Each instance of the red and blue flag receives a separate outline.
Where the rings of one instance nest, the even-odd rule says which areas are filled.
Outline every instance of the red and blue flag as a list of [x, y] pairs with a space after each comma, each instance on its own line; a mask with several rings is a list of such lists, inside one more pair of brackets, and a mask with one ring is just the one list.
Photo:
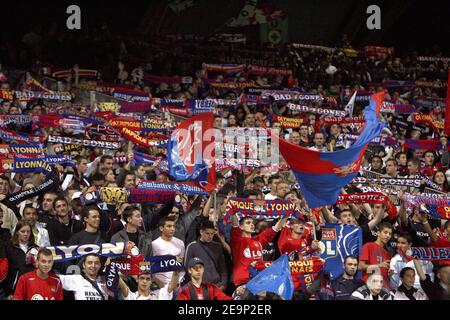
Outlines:
[[314, 208], [334, 204], [338, 197], [341, 188], [351, 182], [353, 178], [357, 176], [363, 157], [364, 153], [369, 142], [380, 134], [385, 125], [378, 120], [378, 116], [385, 93], [386, 92], [382, 91], [371, 96], [370, 103], [364, 110], [365, 120], [365, 124], [362, 132], [357, 141], [347, 149], [341, 150], [334, 152], [321, 152], [313, 150], [293, 144], [272, 134], [274, 141], [279, 141], [279, 149], [283, 157], [291, 168], [298, 182], [303, 195], [309, 207]]
[[180, 123], [172, 134], [167, 145], [167, 154], [169, 174], [178, 181], [190, 181], [208, 192], [213, 191], [216, 187], [215, 156], [215, 152], [214, 131], [213, 126], [214, 118], [213, 113], [203, 113]]

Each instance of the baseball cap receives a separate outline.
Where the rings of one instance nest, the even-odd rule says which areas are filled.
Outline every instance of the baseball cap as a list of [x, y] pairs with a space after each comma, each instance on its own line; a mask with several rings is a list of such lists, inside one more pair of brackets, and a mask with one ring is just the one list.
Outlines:
[[74, 194], [72, 196], [71, 200], [73, 200], [81, 197], [82, 193], [81, 191], [76, 191], [78, 192], [74, 192]]
[[190, 259], [188, 263], [188, 268], [191, 268], [198, 264], [202, 264], [204, 267], [204, 263], [200, 258], [196, 257], [193, 257], [195, 258]]

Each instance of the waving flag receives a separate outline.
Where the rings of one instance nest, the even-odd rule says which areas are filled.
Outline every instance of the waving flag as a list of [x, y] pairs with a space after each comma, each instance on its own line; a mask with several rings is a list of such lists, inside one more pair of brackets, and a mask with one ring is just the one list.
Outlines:
[[213, 113], [203, 113], [181, 122], [172, 134], [167, 146], [167, 155], [169, 170], [169, 174], [174, 177], [177, 181], [191, 181], [208, 192], [214, 190], [216, 186], [215, 159], [215, 151], [213, 121], [214, 121]]
[[321, 251], [321, 258], [325, 260], [325, 264], [323, 270], [326, 274], [331, 274], [331, 280], [339, 276], [343, 273], [343, 263], [345, 258], [350, 255], [357, 257], [360, 255], [362, 246], [362, 232], [361, 228], [351, 225], [330, 224], [326, 224], [322, 229], [322, 238], [319, 244]]
[[248, 290], [255, 295], [262, 292], [269, 292], [274, 293], [280, 296], [285, 300], [291, 300], [294, 292], [294, 285], [292, 279], [288, 257], [285, 253], [264, 270], [259, 273], [246, 284]]
[[369, 142], [380, 134], [384, 126], [377, 118], [385, 91], [372, 95], [369, 106], [364, 110], [365, 118], [365, 124], [364, 129], [358, 139], [353, 145], [346, 149], [333, 152], [321, 152], [308, 149], [291, 143], [278, 137], [277, 135], [272, 134], [272, 139], [279, 142], [279, 150], [289, 166], [291, 167], [309, 207], [314, 208], [322, 206], [334, 204], [338, 197], [341, 188], [350, 183], [353, 178], [357, 176], [364, 153]]

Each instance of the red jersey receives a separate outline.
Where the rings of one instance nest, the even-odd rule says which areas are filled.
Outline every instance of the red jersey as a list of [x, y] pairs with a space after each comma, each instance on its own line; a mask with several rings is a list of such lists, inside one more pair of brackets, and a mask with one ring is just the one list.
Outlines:
[[63, 296], [62, 285], [61, 280], [55, 275], [49, 272], [47, 279], [41, 279], [37, 274], [37, 270], [34, 270], [23, 275], [19, 278], [14, 294], [14, 300], [63, 300]]
[[[375, 242], [370, 242], [365, 244], [362, 248], [362, 252], [360, 256], [360, 261], [363, 261], [370, 265], [380, 264], [384, 261], [390, 261], [392, 257], [387, 250], [380, 246]], [[388, 275], [389, 268], [380, 268], [381, 273], [383, 277], [384, 282], [383, 287], [390, 288], [390, 283]], [[367, 281], [368, 275], [365, 271], [362, 275], [362, 279], [365, 283]]]
[[263, 261], [263, 245], [273, 240], [276, 234], [273, 228], [268, 228], [255, 237], [254, 238], [242, 237], [242, 230], [238, 227], [232, 227], [231, 232], [231, 244], [233, 263], [233, 281], [236, 286], [248, 282], [249, 278], [249, 267], [253, 261]]
[[300, 256], [304, 254], [309, 254], [313, 252], [309, 246], [310, 244], [310, 237], [306, 235], [300, 238], [292, 238], [292, 229], [283, 226], [278, 242], [278, 247], [281, 254], [285, 253], [289, 254], [293, 252], [299, 252]]

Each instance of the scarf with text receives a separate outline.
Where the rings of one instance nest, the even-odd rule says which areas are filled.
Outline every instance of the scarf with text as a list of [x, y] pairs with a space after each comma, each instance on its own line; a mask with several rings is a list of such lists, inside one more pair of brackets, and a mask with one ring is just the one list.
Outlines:
[[178, 192], [189, 195], [208, 195], [208, 193], [202, 189], [194, 185], [187, 183], [163, 182], [158, 182], [154, 181], [142, 180], [136, 188], [138, 189], [150, 191], [162, 191], [174, 193]]
[[410, 114], [415, 112], [417, 108], [413, 105], [407, 104], [396, 104], [391, 102], [385, 101], [384, 100], [381, 106], [380, 111], [380, 112], [384, 113], [405, 114]]
[[427, 124], [431, 126], [435, 132], [439, 132], [440, 129], [444, 129], [444, 121], [436, 120], [438, 119], [433, 119], [432, 115], [427, 114], [419, 114], [417, 113], [413, 115], [412, 119], [416, 124], [418, 123], [422, 123]]
[[163, 272], [180, 271], [184, 270], [183, 265], [177, 261], [176, 257], [171, 255], [166, 255], [147, 257], [144, 258], [141, 254], [139, 256], [128, 258], [118, 258], [114, 260], [115, 264], [123, 274], [128, 275], [138, 275], [144, 272], [153, 274]]
[[14, 161], [13, 172], [19, 173], [32, 172], [40, 172], [45, 174], [48, 175], [52, 173], [52, 169], [48, 163], [47, 163], [45, 158], [41, 157], [42, 158], [32, 158], [14, 157]]
[[298, 216], [299, 214], [295, 203], [288, 202], [282, 199], [267, 200], [263, 200], [244, 198], [229, 198], [226, 204], [226, 217], [224, 217], [224, 223], [229, 222], [230, 216], [235, 214], [237, 217], [256, 216], [254, 215], [270, 218], [276, 218], [288, 216]]
[[115, 128], [121, 129], [124, 128], [135, 131], [140, 131], [142, 128], [142, 123], [141, 121], [137, 121], [124, 118], [110, 118], [107, 124]]
[[106, 149], [118, 149], [120, 148], [120, 144], [119, 142], [109, 141], [100, 141], [90, 140], [75, 138], [56, 136], [48, 136], [47, 142], [50, 143], [60, 143], [64, 144], [81, 145], [87, 147], [96, 147]]
[[170, 127], [167, 122], [167, 121], [162, 119], [148, 118], [144, 118], [143, 122], [142, 123], [142, 131], [145, 132], [166, 131], [170, 129]]
[[63, 262], [72, 260], [80, 258], [85, 255], [90, 253], [94, 253], [104, 257], [118, 257], [124, 255], [128, 255], [130, 250], [128, 243], [122, 242], [115, 243], [105, 243], [89, 244], [79, 245], [57, 246], [45, 247], [52, 252], [53, 256], [53, 260], [56, 262]]
[[412, 206], [416, 206], [422, 204], [439, 206], [443, 207], [450, 206], [450, 198], [438, 194], [424, 193], [418, 195], [404, 194], [403, 199], [406, 205]]
[[450, 260], [450, 248], [448, 247], [438, 247], [440, 248], [432, 247], [411, 247], [411, 256], [415, 259], [421, 260], [436, 261]]
[[[304, 274], [317, 273], [321, 271], [324, 265], [325, 261], [315, 258], [310, 259], [305, 259], [301, 260], [289, 261], [290, 270], [292, 276], [299, 276]], [[257, 271], [261, 271], [265, 269], [273, 263], [273, 261], [258, 261], [254, 267]]]
[[343, 110], [326, 109], [322, 108], [313, 107], [301, 105], [291, 104], [293, 103], [288, 103], [287, 106], [289, 110], [293, 111], [310, 113], [328, 115], [340, 117], [345, 117], [347, 112]]
[[69, 101], [73, 100], [71, 94], [67, 92], [34, 92], [30, 91], [26, 92], [18, 91], [4, 90], [0, 90], [0, 98], [6, 100], [13, 101], [11, 100], [28, 101], [35, 99], [52, 100]]
[[281, 116], [273, 115], [270, 118], [273, 124], [273, 122], [279, 122], [282, 127], [285, 128], [300, 128], [300, 126], [304, 123], [306, 123], [308, 119], [302, 118], [290, 118]]
[[278, 68], [268, 67], [264, 67], [252, 65], [248, 65], [250, 66], [247, 66], [247, 72], [251, 74], [255, 74], [262, 75], [262, 74], [275, 75], [288, 76], [292, 74], [292, 71], [288, 69]]
[[395, 218], [397, 214], [397, 210], [396, 208], [388, 196], [380, 193], [356, 193], [354, 194], [343, 194], [339, 195], [338, 199], [335, 204], [362, 204], [366, 203], [371, 204], [384, 204], [386, 207], [386, 211], [389, 216], [390, 221]]
[[59, 185], [59, 181], [57, 177], [53, 176], [49, 176], [48, 180], [40, 185], [27, 190], [23, 190], [9, 195], [7, 197], [7, 202], [11, 205], [16, 205], [26, 200], [43, 194], [51, 190], [55, 190], [56, 191]]
[[17, 126], [26, 126], [31, 124], [33, 119], [31, 115], [0, 115], [0, 127], [6, 127], [11, 124], [15, 124]]
[[351, 183], [358, 184], [372, 184], [396, 186], [408, 186], [415, 187], [417, 188], [421, 186], [421, 180], [419, 179], [401, 178], [391, 178], [385, 177], [377, 178], [355, 177], [351, 182]]
[[145, 147], [162, 147], [166, 145], [167, 144], [167, 140], [160, 141], [156, 140], [152, 140], [148, 138], [140, 136], [140, 135], [133, 131], [127, 128], [123, 127], [121, 130], [122, 135], [128, 140], [129, 140], [137, 144], [141, 145]]

